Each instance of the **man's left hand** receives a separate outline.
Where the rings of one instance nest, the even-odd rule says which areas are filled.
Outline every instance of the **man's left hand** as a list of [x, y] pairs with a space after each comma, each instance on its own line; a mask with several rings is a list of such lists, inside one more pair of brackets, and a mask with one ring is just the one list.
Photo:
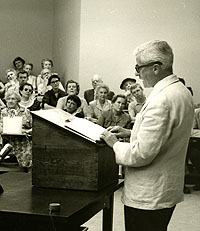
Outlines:
[[107, 144], [109, 146], [112, 148], [113, 148], [113, 146], [118, 140], [116, 136], [110, 132], [106, 130], [101, 134], [100, 138], [104, 140]]

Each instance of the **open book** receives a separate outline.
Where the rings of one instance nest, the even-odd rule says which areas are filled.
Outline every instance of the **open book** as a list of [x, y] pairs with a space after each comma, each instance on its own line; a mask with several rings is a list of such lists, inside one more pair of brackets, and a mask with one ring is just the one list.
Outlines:
[[76, 117], [66, 112], [61, 109], [54, 109], [42, 110], [36, 111], [32, 111], [31, 113], [43, 118], [63, 128], [81, 136], [84, 138], [96, 143], [100, 141], [100, 136], [103, 132], [105, 129], [102, 127], [88, 120], [81, 118]]
[[100, 141], [100, 136], [103, 132], [105, 129], [99, 125], [96, 124], [86, 119], [74, 117], [71, 121], [67, 122], [66, 120], [65, 125], [65, 127], [72, 129], [72, 130], [77, 132], [91, 139], [92, 140], [96, 141]]

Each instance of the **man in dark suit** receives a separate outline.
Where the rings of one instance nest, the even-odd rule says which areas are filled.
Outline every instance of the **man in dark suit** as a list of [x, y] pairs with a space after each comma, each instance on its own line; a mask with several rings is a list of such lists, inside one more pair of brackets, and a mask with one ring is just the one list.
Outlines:
[[[88, 104], [89, 104], [89, 102], [93, 101], [95, 97], [95, 90], [98, 85], [98, 84], [103, 82], [102, 77], [97, 74], [96, 74], [92, 77], [91, 81], [92, 79], [92, 83], [93, 89], [86, 90], [84, 93], [84, 97]], [[112, 100], [113, 96], [114, 96], [114, 92], [112, 91], [111, 90], [108, 94], [108, 97], [106, 97], [110, 100]]]

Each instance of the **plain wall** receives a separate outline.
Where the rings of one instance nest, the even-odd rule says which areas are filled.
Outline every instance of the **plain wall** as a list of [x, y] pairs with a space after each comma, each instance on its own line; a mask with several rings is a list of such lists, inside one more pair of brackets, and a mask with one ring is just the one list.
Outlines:
[[[109, 85], [111, 89], [118, 93], [123, 93], [119, 88], [120, 83], [126, 76], [130, 76], [134, 77], [135, 73], [134, 67], [136, 62], [132, 54], [134, 48], [144, 42], [154, 39], [159, 39], [166, 40], [172, 46], [175, 55], [174, 68], [174, 73], [185, 79], [187, 85], [192, 87], [194, 91], [194, 100], [200, 103], [200, 90], [199, 71], [200, 49], [200, 19], [199, 15], [200, 7], [200, 1], [194, 0], [187, 1], [179, 0], [165, 0], [167, 1], [153, 0], [149, 1], [143, 0], [103, 0], [99, 1], [87, 0], [82, 0], [81, 9], [81, 23], [80, 46], [80, 55], [79, 80], [81, 87], [81, 94], [83, 94], [83, 90], [91, 87], [91, 77], [97, 73], [101, 75], [105, 83]], [[151, 90], [145, 90], [147, 95]]]
[[[200, 1], [194, 0], [187, 1], [179, 0], [174, 1], [170, 0], [163, 1], [157, 0], [145, 1], [147, 0], [103, 0], [99, 1], [87, 0], [18, 0], [0, 0], [0, 24], [1, 32], [0, 43], [1, 57], [0, 68], [1, 80], [5, 81], [5, 70], [12, 66], [12, 61], [16, 56], [20, 56], [34, 64], [34, 73], [38, 74], [41, 69], [40, 63], [43, 58], [51, 58], [54, 62], [54, 70], [60, 74], [64, 84], [69, 79], [73, 79], [79, 82], [81, 87], [80, 95], [83, 95], [83, 91], [91, 87], [91, 77], [97, 73], [103, 76], [104, 82], [108, 84], [115, 93], [123, 93], [119, 88], [120, 83], [126, 76], [130, 76], [134, 77], [135, 73], [134, 67], [136, 63], [132, 54], [135, 47], [144, 42], [153, 39], [162, 39], [167, 40], [172, 47], [175, 55], [174, 69], [174, 73], [186, 80], [186, 84], [193, 88], [195, 102], [200, 102], [199, 79], [200, 42], [199, 44], [200, 30], [200, 19], [199, 15], [200, 7]], [[151, 90], [144, 90], [147, 95]]]
[[67, 80], [72, 79], [79, 82], [79, 64], [80, 42], [80, 18], [81, 0], [61, 0], [57, 1], [55, 0], [54, 3], [55, 14], [54, 15], [54, 28], [53, 51], [53, 59], [56, 67], [61, 77], [63, 84], [65, 84]]
[[5, 83], [5, 70], [12, 67], [12, 62], [16, 56], [20, 56], [26, 60], [34, 64], [34, 73], [37, 74], [41, 71], [41, 60], [44, 58], [52, 58], [53, 38], [53, 24], [54, 18], [53, 0], [9, 0], [0, 0], [0, 26], [1, 30], [0, 43], [0, 72], [1, 80]]

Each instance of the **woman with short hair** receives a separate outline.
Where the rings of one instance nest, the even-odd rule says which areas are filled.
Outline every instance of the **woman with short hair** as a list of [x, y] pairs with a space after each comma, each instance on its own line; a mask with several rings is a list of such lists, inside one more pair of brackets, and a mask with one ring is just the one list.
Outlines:
[[[72, 80], [68, 80], [66, 84], [66, 92], [67, 96], [65, 96], [59, 99], [56, 107], [65, 110], [66, 108], [67, 100], [68, 96], [73, 95], [78, 95], [80, 90], [80, 86], [79, 85], [76, 81]], [[81, 105], [78, 109], [78, 110], [81, 114], [82, 111], [84, 115], [84, 117], [90, 117], [90, 115], [88, 105], [85, 99], [80, 97], [79, 97], [81, 101]]]
[[67, 97], [66, 106], [64, 110], [65, 111], [77, 117], [81, 118], [85, 117], [84, 116], [83, 112], [78, 110], [81, 105], [81, 101], [79, 97], [76, 95], [70, 95]]
[[33, 87], [30, 83], [26, 83], [22, 85], [21, 85], [19, 89], [19, 92], [21, 96], [21, 101], [19, 103], [20, 106], [29, 109], [31, 111], [40, 110], [42, 105], [42, 98], [40, 96], [34, 97], [33, 96]]
[[60, 79], [60, 78], [57, 74], [53, 74], [49, 77], [47, 86], [50, 86], [51, 88], [51, 89], [47, 91], [44, 95], [42, 102], [42, 108], [45, 109], [52, 109], [56, 107], [58, 100], [66, 95], [65, 92], [59, 89]]
[[127, 103], [127, 99], [125, 95], [117, 94], [119, 95], [115, 95], [112, 100], [112, 108], [106, 111], [103, 111], [97, 122], [97, 124], [101, 125], [102, 127], [107, 128], [113, 126], [120, 126], [129, 129], [131, 128], [131, 118], [128, 113], [124, 112], [124, 109]]
[[22, 117], [22, 135], [17, 135], [7, 134], [3, 135], [3, 144], [9, 143], [13, 146], [13, 150], [9, 154], [12, 155], [16, 156], [18, 162], [20, 167], [24, 168], [25, 171], [32, 166], [32, 142], [31, 138], [32, 126], [32, 118], [29, 110], [23, 107], [20, 107], [19, 103], [21, 100], [20, 94], [15, 91], [11, 90], [5, 94], [6, 105], [8, 106], [1, 111], [0, 122], [0, 129], [1, 135], [3, 132], [3, 123], [6, 122], [2, 119], [5, 117], [9, 117], [10, 119], [16, 117]]
[[19, 83], [17, 79], [17, 73], [15, 69], [11, 68], [9, 69], [7, 69], [6, 72], [5, 76], [7, 80], [7, 83], [5, 85], [5, 93], [9, 90], [14, 90], [18, 91], [19, 87]]
[[89, 105], [90, 112], [91, 116], [91, 118], [89, 118], [89, 120], [95, 123], [97, 122], [103, 111], [105, 111], [111, 109], [112, 105], [110, 100], [107, 99], [107, 96], [109, 92], [109, 88], [106, 84], [102, 83], [101, 83], [97, 86], [96, 91], [96, 99], [90, 102]]
[[37, 93], [36, 91], [37, 87], [37, 77], [33, 75], [32, 76], [33, 64], [31, 63], [25, 63], [24, 66], [23, 70], [25, 70], [28, 74], [28, 80], [27, 82], [31, 84], [33, 87], [34, 92]]
[[13, 61], [13, 65], [17, 73], [18, 73], [18, 72], [23, 70], [23, 67], [25, 63], [25, 60], [24, 59], [20, 57], [16, 57]]

